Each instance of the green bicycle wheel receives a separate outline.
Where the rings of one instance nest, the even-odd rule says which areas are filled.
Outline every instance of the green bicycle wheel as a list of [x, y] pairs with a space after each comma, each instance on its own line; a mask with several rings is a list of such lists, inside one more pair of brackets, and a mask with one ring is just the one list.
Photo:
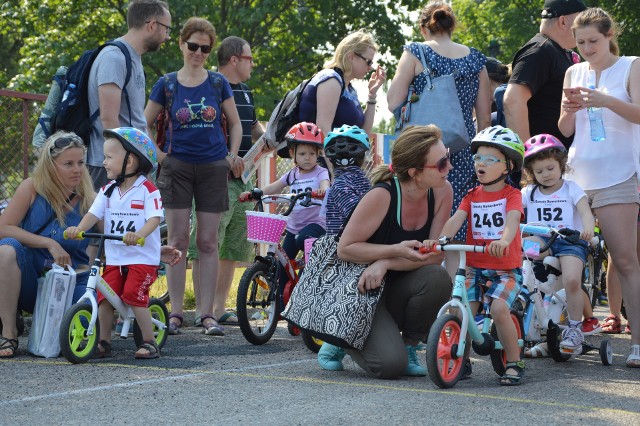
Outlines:
[[62, 355], [70, 362], [75, 364], [84, 363], [93, 357], [99, 341], [99, 321], [97, 318], [92, 335], [88, 335], [88, 328], [92, 315], [92, 306], [89, 304], [74, 304], [65, 314], [61, 322], [59, 339]]

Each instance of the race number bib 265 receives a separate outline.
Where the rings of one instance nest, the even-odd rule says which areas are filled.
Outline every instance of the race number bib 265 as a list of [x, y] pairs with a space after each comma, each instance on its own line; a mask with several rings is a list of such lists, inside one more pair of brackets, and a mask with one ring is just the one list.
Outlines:
[[471, 217], [470, 217], [473, 239], [497, 240], [501, 238], [503, 234], [506, 221], [506, 213], [507, 199], [496, 200], [498, 201], [486, 202], [471, 202]]

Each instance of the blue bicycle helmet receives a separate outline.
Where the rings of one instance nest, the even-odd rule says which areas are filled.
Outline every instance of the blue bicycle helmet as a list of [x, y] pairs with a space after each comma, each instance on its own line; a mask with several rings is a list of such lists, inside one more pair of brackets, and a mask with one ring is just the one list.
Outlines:
[[329, 132], [324, 142], [325, 155], [333, 161], [331, 162], [338, 166], [346, 166], [355, 164], [358, 159], [363, 157], [370, 148], [369, 138], [366, 132], [357, 126], [344, 125], [339, 128], [334, 128], [333, 131]]
[[127, 151], [134, 153], [139, 160], [139, 167], [138, 172], [146, 175], [157, 167], [156, 146], [147, 135], [139, 130], [131, 127], [121, 127], [119, 128], [104, 130], [103, 134], [105, 138], [115, 138], [119, 140]]

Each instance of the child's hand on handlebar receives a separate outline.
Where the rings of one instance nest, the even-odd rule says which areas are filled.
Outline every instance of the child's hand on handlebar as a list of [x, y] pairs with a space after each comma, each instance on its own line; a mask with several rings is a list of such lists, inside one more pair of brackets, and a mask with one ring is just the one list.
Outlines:
[[127, 245], [137, 245], [139, 240], [143, 237], [137, 233], [131, 232], [127, 232], [123, 237], [123, 242]]
[[324, 189], [314, 189], [312, 193], [312, 197], [317, 198], [323, 198], [326, 192], [326, 190]]
[[64, 237], [67, 239], [77, 239], [79, 234], [83, 231], [78, 227], [76, 226], [72, 226], [67, 228], [64, 232]]
[[241, 202], [245, 202], [250, 200], [251, 191], [244, 191], [238, 196], [238, 200]]
[[487, 247], [487, 251], [489, 255], [496, 257], [501, 257], [507, 255], [510, 244], [505, 241], [501, 240], [495, 240], [490, 243]]
[[593, 239], [594, 235], [594, 230], [592, 229], [586, 229], [581, 232], [580, 237], [583, 240], [589, 242]]

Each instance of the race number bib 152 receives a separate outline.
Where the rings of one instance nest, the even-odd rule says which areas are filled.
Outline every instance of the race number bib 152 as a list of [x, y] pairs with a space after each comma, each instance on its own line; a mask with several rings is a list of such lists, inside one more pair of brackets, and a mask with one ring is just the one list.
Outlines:
[[503, 234], [506, 221], [506, 211], [507, 199], [502, 199], [497, 201], [487, 202], [472, 202], [471, 207], [472, 215], [470, 219], [471, 221], [472, 234], [474, 239], [497, 240], [501, 238]]

